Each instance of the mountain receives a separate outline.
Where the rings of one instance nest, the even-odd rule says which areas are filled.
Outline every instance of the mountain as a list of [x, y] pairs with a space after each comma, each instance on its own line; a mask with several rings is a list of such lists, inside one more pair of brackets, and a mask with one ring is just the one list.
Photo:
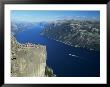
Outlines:
[[100, 23], [99, 21], [87, 20], [77, 20], [72, 19], [68, 20], [59, 20], [48, 24], [48, 26], [44, 28], [44, 29], [41, 33], [41, 35], [45, 36], [52, 39], [66, 44], [69, 45], [76, 47], [80, 47], [85, 48], [92, 50], [99, 51], [100, 49]]
[[53, 70], [47, 66], [46, 61], [47, 57], [46, 46], [33, 44], [32, 43], [28, 43], [22, 44], [18, 42], [17, 41], [16, 39], [12, 34], [11, 39], [11, 76], [14, 77], [52, 77], [56, 75], [53, 74]]
[[15, 21], [11, 22], [11, 33], [14, 35], [19, 32], [26, 31], [28, 29], [32, 29], [30, 28], [38, 26], [42, 28], [43, 28], [47, 26], [49, 24], [46, 22], [22, 22]]

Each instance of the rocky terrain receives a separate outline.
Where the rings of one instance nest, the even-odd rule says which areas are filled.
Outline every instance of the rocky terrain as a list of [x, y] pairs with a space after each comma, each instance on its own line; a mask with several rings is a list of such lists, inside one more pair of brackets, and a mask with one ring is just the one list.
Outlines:
[[66, 44], [71, 46], [78, 47], [86, 48], [90, 50], [92, 50], [99, 51], [100, 49], [100, 23], [99, 21], [85, 20], [77, 20], [71, 19], [69, 20], [59, 20], [48, 24], [41, 33], [41, 35], [45, 36], [52, 39]]
[[32, 28], [33, 27], [39, 26], [39, 27], [43, 28], [47, 25], [49, 24], [46, 22], [20, 22], [14, 21], [12, 22], [11, 23], [11, 31], [12, 35], [14, 35], [19, 32], [25, 31]]
[[26, 22], [17, 22], [13, 21], [12, 23], [11, 21], [11, 33], [14, 35], [19, 32], [23, 31], [27, 31], [26, 30], [31, 28], [31, 27], [36, 25], [36, 23]]
[[47, 77], [56, 76], [53, 74], [53, 70], [48, 67], [47, 66], [46, 61], [47, 57], [46, 46], [38, 45], [29, 43], [23, 44], [19, 44], [21, 43], [17, 42], [14, 36], [11, 36], [11, 76], [14, 77]]

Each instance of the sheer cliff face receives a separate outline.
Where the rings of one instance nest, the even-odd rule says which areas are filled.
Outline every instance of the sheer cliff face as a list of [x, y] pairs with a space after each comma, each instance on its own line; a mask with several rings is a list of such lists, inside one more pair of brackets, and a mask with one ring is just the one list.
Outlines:
[[45, 76], [46, 58], [47, 56], [46, 50], [46, 47], [41, 45], [34, 45], [29, 43], [27, 44], [22, 44], [18, 43], [14, 37], [12, 35], [11, 42], [11, 76], [14, 77], [41, 77]]
[[45, 36], [52, 39], [56, 40], [60, 42], [62, 42], [69, 45], [76, 47], [80, 47], [87, 48], [87, 49], [99, 51], [100, 49], [100, 22], [98, 21], [88, 21], [72, 20], [61, 20], [63, 21], [58, 21], [55, 23], [51, 23], [46, 27], [45, 28], [41, 33], [41, 35]]

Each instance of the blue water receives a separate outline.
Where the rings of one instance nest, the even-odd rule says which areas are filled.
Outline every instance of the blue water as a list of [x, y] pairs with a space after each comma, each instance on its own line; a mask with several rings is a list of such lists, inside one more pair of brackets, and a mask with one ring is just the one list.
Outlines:
[[[100, 52], [92, 51], [86, 50], [88, 49], [81, 48], [77, 48], [66, 45], [60, 42], [58, 42], [54, 40], [52, 40], [40, 35], [39, 33], [41, 32], [42, 28], [38, 26], [34, 26], [22, 32], [18, 32], [15, 36], [18, 42], [23, 43], [29, 42], [33, 43], [37, 43], [42, 45], [46, 45], [47, 53], [47, 65], [53, 69], [54, 74], [56, 74], [56, 76], [61, 77], [87, 77], [85, 76], [89, 77], [93, 77], [100, 76]], [[79, 57], [72, 56], [68, 55], [70, 54], [75, 55]]]

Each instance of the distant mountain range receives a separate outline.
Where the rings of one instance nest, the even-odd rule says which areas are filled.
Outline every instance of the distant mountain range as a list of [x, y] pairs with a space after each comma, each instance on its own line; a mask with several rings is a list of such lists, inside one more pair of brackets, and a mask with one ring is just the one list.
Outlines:
[[81, 20], [77, 20], [71, 19], [69, 20], [59, 20], [55, 22], [49, 23], [47, 27], [45, 27], [45, 28], [41, 33], [41, 35], [45, 36], [52, 39], [66, 44], [69, 45], [76, 47], [80, 47], [87, 48], [87, 49], [99, 51], [100, 49], [100, 23], [99, 21]]
[[11, 22], [11, 30], [12, 34], [16, 34], [18, 32], [23, 31], [27, 29], [29, 29], [34, 26], [39, 26], [41, 27], [43, 31], [41, 31], [41, 35], [45, 36], [47, 37], [61, 42], [75, 47], [83, 47], [91, 50], [95, 50], [99, 51], [100, 49], [100, 21], [96, 20], [85, 20], [87, 19], [83, 20], [75, 19], [69, 18], [71, 19], [67, 18], [68, 19], [64, 18], [65, 19], [52, 21], [47, 22], [43, 21], [44, 22], [14, 22], [16, 21]]
[[81, 21], [82, 19], [84, 22], [84, 20], [88, 21], [86, 20], [91, 21], [100, 21], [100, 18], [92, 17], [80, 16], [65, 16], [61, 17], [57, 17], [58, 20], [72, 20], [70, 19], [79, 20]]
[[31, 29], [33, 27], [38, 26], [42, 28], [44, 28], [44, 26], [45, 26], [49, 23], [45, 22], [22, 22], [14, 21], [12, 22], [11, 23], [11, 33], [14, 35], [19, 32], [24, 31], [28, 29]]

